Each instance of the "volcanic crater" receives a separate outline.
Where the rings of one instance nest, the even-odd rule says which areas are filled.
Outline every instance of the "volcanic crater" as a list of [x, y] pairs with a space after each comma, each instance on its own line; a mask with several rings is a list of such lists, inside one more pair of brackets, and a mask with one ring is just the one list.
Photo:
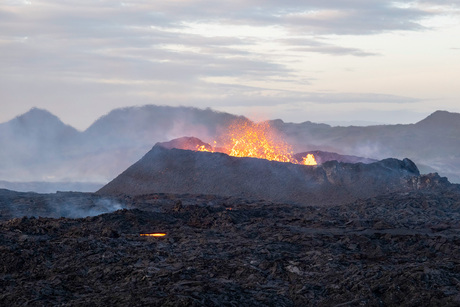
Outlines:
[[[382, 193], [408, 191], [417, 189], [417, 182], [424, 180], [415, 164], [410, 160], [387, 159], [374, 162], [369, 159], [316, 151], [315, 156], [323, 164], [314, 166], [289, 163], [246, 157], [235, 157], [219, 152], [196, 151], [200, 147], [210, 148], [211, 146], [194, 137], [185, 137], [157, 144], [142, 158], [97, 192], [97, 194], [114, 196], [119, 195], [139, 195], [159, 192], [181, 194], [210, 194], [289, 203], [321, 205], [335, 204], [339, 202], [348, 202], [361, 198], [376, 196]], [[349, 163], [347, 161], [362, 161], [367, 162]], [[311, 152], [296, 155], [302, 156]], [[336, 160], [329, 160], [330, 156]]]

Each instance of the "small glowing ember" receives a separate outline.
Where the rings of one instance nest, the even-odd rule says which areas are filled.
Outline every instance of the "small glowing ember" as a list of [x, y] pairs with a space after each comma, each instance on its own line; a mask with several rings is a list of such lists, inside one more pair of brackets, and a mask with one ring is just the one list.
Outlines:
[[[268, 122], [256, 123], [245, 121], [236, 121], [229, 127], [229, 131], [220, 138], [226, 153], [231, 156], [240, 157], [251, 157], [273, 161], [286, 162], [290, 162], [295, 164], [312, 165], [317, 165], [315, 158], [313, 154], [309, 154], [300, 161], [294, 158], [291, 146], [282, 140], [270, 126]], [[217, 148], [213, 147], [210, 151], [203, 145], [197, 146], [197, 151], [202, 151], [215, 152]]]
[[161, 237], [166, 236], [166, 233], [143, 233], [141, 234], [140, 235], [140, 236], [155, 237]]

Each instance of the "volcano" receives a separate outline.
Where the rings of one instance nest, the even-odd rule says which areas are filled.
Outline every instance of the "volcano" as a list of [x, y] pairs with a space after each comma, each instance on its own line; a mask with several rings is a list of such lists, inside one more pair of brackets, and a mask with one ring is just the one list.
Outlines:
[[[164, 143], [158, 143], [142, 158], [97, 192], [102, 195], [139, 195], [155, 193], [190, 194], [200, 194], [239, 197], [277, 202], [304, 204], [323, 205], [347, 202], [361, 198], [372, 197], [383, 193], [407, 191], [417, 189], [421, 182], [427, 182], [420, 173], [416, 165], [409, 159], [400, 160], [391, 158], [371, 163], [347, 163], [334, 160], [325, 162], [317, 166], [310, 166], [251, 158], [233, 157], [223, 153], [194, 151], [193, 149], [207, 144], [196, 138], [180, 138]], [[444, 182], [441, 177], [434, 175], [429, 184]], [[344, 161], [348, 156], [342, 156]]]

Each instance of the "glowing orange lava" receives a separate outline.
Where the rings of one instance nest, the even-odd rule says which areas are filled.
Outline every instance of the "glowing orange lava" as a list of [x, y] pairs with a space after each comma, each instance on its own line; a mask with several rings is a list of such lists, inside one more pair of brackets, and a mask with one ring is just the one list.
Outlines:
[[301, 164], [308, 165], [317, 165], [316, 159], [315, 158], [313, 154], [307, 154], [303, 159]]
[[[221, 137], [221, 142], [226, 153], [231, 156], [240, 157], [251, 157], [273, 161], [285, 162], [289, 162], [297, 164], [310, 165], [317, 165], [316, 161], [313, 155], [309, 154], [300, 161], [294, 158], [291, 146], [284, 141], [270, 126], [268, 122], [256, 123], [240, 120], [233, 123], [226, 134]], [[210, 151], [214, 153], [215, 149], [209, 150], [202, 146], [197, 146], [197, 151]]]
[[140, 235], [140, 236], [155, 237], [161, 237], [166, 236], [166, 233], [143, 233], [141, 234]]

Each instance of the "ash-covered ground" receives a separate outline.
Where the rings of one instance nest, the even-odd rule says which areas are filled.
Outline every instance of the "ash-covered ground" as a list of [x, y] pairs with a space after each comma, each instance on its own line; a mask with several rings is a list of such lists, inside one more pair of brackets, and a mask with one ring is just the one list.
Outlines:
[[[0, 191], [0, 306], [49, 306], [54, 305], [79, 306], [291, 306], [460, 306], [460, 194], [457, 189], [449, 189], [387, 194], [346, 204], [319, 207], [304, 205], [281, 204], [230, 197], [190, 195], [155, 194], [109, 199], [125, 208], [114, 212], [86, 218], [29, 217], [11, 218], [11, 205], [28, 209], [28, 216], [56, 214], [53, 199], [64, 200], [57, 204], [66, 205], [66, 195], [79, 210], [96, 209], [101, 200], [110, 201], [93, 194], [63, 193], [44, 195]], [[161, 238], [141, 237], [140, 233], [165, 232], [166, 236]]]

